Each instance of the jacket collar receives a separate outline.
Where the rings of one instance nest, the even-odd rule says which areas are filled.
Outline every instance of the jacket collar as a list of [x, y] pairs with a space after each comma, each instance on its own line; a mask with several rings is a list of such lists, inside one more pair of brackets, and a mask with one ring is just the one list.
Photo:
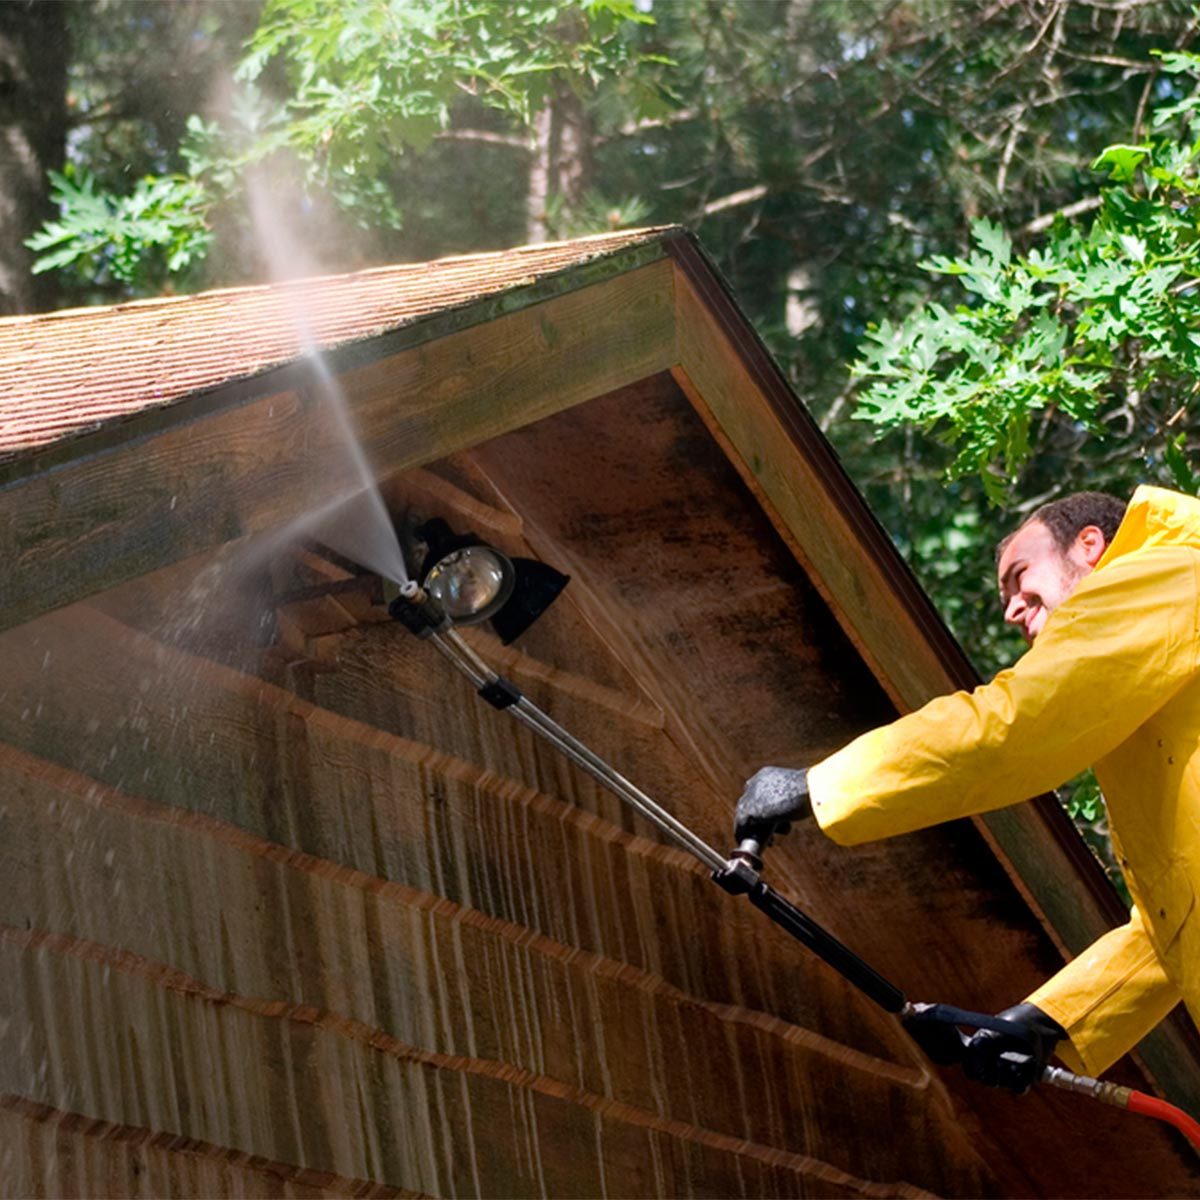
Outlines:
[[1177, 545], [1190, 545], [1200, 549], [1200, 499], [1163, 488], [1140, 486], [1135, 491], [1119, 528], [1096, 566], [1097, 571], [1123, 555], [1154, 547]]

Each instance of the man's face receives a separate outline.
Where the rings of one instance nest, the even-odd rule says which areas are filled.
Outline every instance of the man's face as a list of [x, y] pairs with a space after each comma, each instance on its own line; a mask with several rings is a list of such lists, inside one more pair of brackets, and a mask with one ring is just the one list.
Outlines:
[[1071, 595], [1080, 580], [1090, 573], [1104, 548], [1104, 536], [1094, 527], [1086, 528], [1066, 552], [1060, 549], [1049, 528], [1036, 519], [1021, 527], [1004, 549], [998, 565], [998, 577], [1005, 622], [1019, 627], [1030, 645], [1042, 629], [1050, 614]]

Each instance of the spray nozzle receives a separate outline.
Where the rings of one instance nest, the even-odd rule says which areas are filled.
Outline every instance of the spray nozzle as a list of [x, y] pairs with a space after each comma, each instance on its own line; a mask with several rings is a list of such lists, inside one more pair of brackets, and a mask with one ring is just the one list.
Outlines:
[[400, 586], [398, 595], [391, 602], [388, 607], [389, 614], [404, 625], [409, 631], [421, 638], [428, 638], [431, 634], [444, 632], [450, 628], [452, 621], [438, 601], [417, 583], [409, 581]]

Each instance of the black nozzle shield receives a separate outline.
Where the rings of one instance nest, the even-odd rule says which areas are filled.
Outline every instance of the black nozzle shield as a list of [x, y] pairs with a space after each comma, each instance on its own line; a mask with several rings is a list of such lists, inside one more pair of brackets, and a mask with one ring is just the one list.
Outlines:
[[512, 596], [491, 619], [492, 626], [505, 645], [509, 645], [527, 629], [554, 601], [569, 581], [569, 577], [539, 560], [518, 557], [510, 559], [516, 576]]

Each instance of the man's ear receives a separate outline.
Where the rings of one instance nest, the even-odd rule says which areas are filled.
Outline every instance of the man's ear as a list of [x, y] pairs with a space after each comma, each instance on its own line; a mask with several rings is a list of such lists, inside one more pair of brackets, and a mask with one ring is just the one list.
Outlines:
[[1090, 567], [1094, 567], [1102, 556], [1107, 547], [1107, 541], [1104, 534], [1100, 528], [1094, 525], [1084, 526], [1077, 536], [1076, 545], [1086, 564]]

